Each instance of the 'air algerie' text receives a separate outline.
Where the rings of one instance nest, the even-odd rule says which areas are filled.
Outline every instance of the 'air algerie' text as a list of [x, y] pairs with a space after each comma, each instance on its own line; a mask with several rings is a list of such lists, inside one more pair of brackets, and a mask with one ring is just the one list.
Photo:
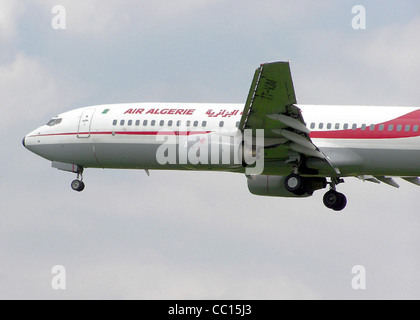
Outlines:
[[196, 109], [150, 109], [147, 111], [144, 109], [139, 108], [141, 109], [129, 109], [123, 114], [133, 114], [131, 115], [138, 114], [146, 114], [163, 115], [167, 114], [170, 115], [193, 115]]

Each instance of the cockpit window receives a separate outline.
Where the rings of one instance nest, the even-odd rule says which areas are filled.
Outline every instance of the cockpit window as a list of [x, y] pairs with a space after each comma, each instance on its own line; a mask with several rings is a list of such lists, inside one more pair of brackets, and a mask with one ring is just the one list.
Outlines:
[[52, 127], [53, 126], [60, 124], [62, 121], [62, 119], [60, 118], [54, 118], [50, 120], [47, 124], [47, 125]]

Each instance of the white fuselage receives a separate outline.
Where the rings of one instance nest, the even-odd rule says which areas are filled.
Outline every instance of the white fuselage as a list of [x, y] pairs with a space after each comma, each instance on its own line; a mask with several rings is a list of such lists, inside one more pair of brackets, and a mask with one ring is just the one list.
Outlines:
[[[194, 150], [198, 143], [214, 141], [214, 136], [218, 136], [218, 141], [224, 141], [221, 146], [220, 155], [224, 152], [223, 148], [229, 148], [229, 142], [237, 136], [240, 131], [238, 127], [242, 117], [243, 104], [138, 103], [94, 106], [74, 110], [61, 114], [50, 121], [48, 125], [44, 125], [28, 134], [24, 140], [25, 147], [48, 160], [77, 165], [86, 168], [172, 169], [179, 170], [219, 170], [235, 172], [244, 172], [243, 164], [233, 161], [226, 163], [212, 161], [196, 164], [190, 162], [161, 164], [157, 158], [158, 149], [164, 143], [173, 143], [178, 153], [184, 148], [189, 152]], [[420, 175], [420, 109], [411, 107], [324, 106], [306, 105], [298, 105], [302, 112], [302, 116], [311, 132], [310, 136], [313, 142], [331, 161], [340, 170], [341, 176], [350, 176], [371, 175], [408, 177]], [[278, 168], [268, 167], [264, 174], [278, 175], [287, 174], [288, 168]], [[236, 151], [229, 150], [233, 158]]]

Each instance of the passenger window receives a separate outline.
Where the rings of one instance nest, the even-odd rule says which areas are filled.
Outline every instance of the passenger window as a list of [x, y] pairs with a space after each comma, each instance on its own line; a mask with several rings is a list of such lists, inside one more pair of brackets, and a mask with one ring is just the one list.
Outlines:
[[121, 127], [122, 126], [125, 124], [125, 120], [121, 120], [120, 123]]
[[219, 126], [219, 127], [223, 127], [224, 125], [224, 121], [220, 121]]
[[202, 123], [202, 127], [206, 127], [207, 125], [207, 121], [203, 121]]
[[418, 132], [419, 130], [419, 125], [415, 125], [413, 128], [414, 133], [415, 132]]
[[408, 132], [410, 131], [411, 127], [410, 125], [406, 125], [405, 127], [405, 131]]
[[330, 130], [332, 128], [332, 124], [330, 123], [327, 124], [327, 129]]
[[324, 125], [323, 123], [319, 123], [319, 129], [323, 129]]
[[173, 121], [171, 120], [169, 120], [168, 123], [168, 127], [171, 127], [173, 125]]
[[397, 128], [398, 133], [399, 132], [402, 131], [402, 125], [398, 125]]
[[375, 125], [373, 124], [371, 125], [370, 125], [369, 129], [370, 131], [374, 131], [375, 129]]
[[112, 122], [113, 126], [116, 126], [118, 122], [117, 120], [113, 120], [113, 124]]
[[160, 122], [160, 126], [163, 127], [164, 125], [164, 120], [161, 120]]
[[188, 128], [191, 124], [191, 121], [188, 120], [186, 123], [186, 125]]
[[157, 121], [153, 120], [151, 122], [151, 126], [155, 126], [156, 122]]
[[236, 128], [239, 128], [240, 122], [236, 122]]
[[347, 124], [346, 122], [343, 127], [344, 130], [348, 130], [349, 126], [348, 122]]
[[382, 124], [380, 125], [379, 126], [379, 131], [383, 131], [385, 127], [385, 126], [386, 125]]
[[132, 126], [133, 121], [131, 120], [128, 121], [128, 126]]
[[357, 124], [353, 124], [352, 126], [352, 130], [357, 130]]
[[136, 120], [135, 124], [136, 126], [140, 126], [140, 120]]
[[148, 122], [148, 120], [144, 120], [143, 122], [143, 126], [147, 126]]
[[316, 124], [315, 123], [311, 123], [310, 128], [311, 129], [315, 129]]
[[176, 127], [180, 127], [181, 125], [181, 120], [178, 120], [176, 125], [178, 126]]
[[366, 130], [366, 126], [367, 128], [366, 124], [362, 124], [362, 127], [361, 128], [363, 131]]
[[388, 131], [393, 131], [394, 127], [393, 123], [392, 125], [391, 123], [388, 127]]
[[194, 124], [193, 122], [194, 127], [197, 127], [198, 125], [198, 121], [194, 121]]
[[335, 129], [338, 130], [340, 129], [340, 124], [338, 123], [335, 124]]

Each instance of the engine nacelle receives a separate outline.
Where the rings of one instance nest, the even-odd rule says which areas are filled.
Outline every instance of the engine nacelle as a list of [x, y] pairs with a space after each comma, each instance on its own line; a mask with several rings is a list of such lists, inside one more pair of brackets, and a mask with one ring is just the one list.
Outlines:
[[263, 196], [282, 197], [294, 197], [303, 198], [308, 197], [312, 195], [314, 191], [325, 188], [327, 184], [326, 178], [305, 178], [306, 192], [302, 195], [298, 195], [291, 192], [286, 189], [285, 184], [286, 176], [276, 176], [256, 175], [248, 178], [248, 188], [251, 193], [255, 195]]

